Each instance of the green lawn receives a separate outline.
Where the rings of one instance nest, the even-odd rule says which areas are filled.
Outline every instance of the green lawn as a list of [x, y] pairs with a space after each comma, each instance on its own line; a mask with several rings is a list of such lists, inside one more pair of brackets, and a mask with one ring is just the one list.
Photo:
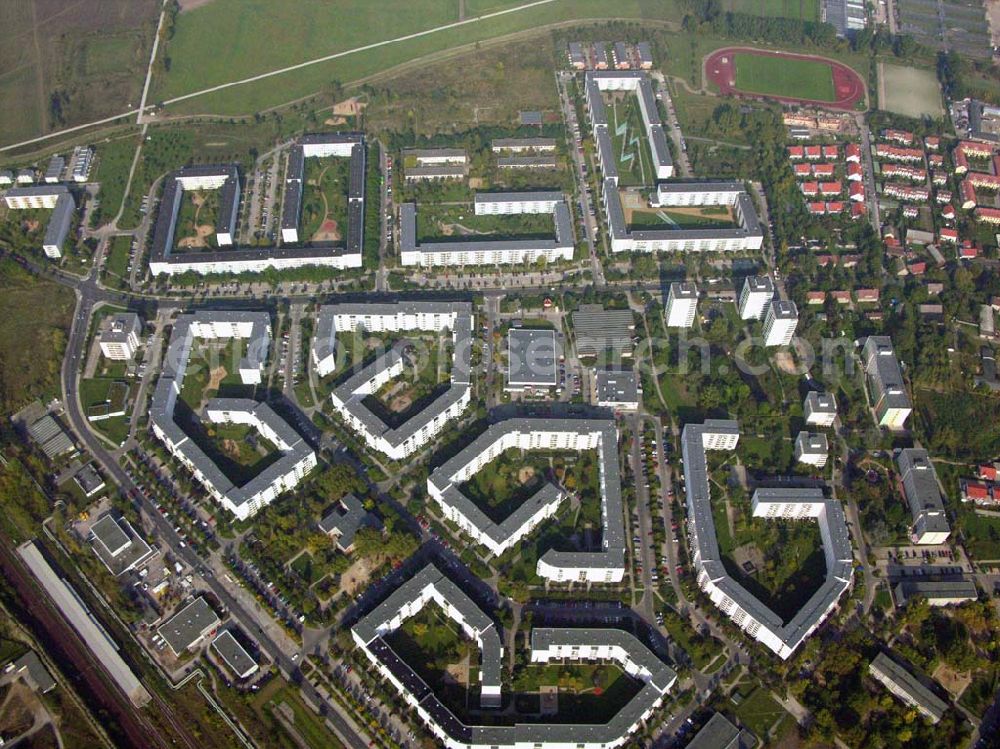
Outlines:
[[120, 278], [123, 282], [127, 277], [127, 268], [131, 246], [132, 238], [128, 236], [117, 236], [111, 238], [109, 245], [105, 262], [105, 266], [106, 275], [114, 276], [114, 279], [109, 279], [109, 283], [116, 283]]
[[[348, 190], [350, 159], [342, 158], [319, 159], [311, 158], [305, 160], [305, 178], [302, 205], [302, 214], [300, 222], [302, 229], [301, 236], [304, 243], [346, 241]], [[316, 236], [323, 227], [324, 220], [336, 223], [335, 236], [331, 236], [331, 226], [326, 227], [324, 235]]]
[[[652, 159], [638, 103], [637, 97], [631, 94], [626, 94], [623, 101], [611, 102], [608, 107], [611, 139], [619, 173], [619, 182], [623, 187], [654, 184], [655, 176]], [[623, 125], [627, 124], [627, 129], [620, 135], [617, 129]]]
[[781, 17], [806, 21], [818, 21], [820, 17], [820, 4], [818, 0], [723, 0], [722, 7], [725, 11], [770, 17]]
[[740, 721], [758, 737], [762, 739], [767, 736], [772, 726], [781, 721], [790, 719], [789, 715], [779, 703], [762, 687], [758, 687], [747, 696], [735, 710], [736, 714]]
[[735, 223], [730, 217], [728, 210], [708, 209], [703, 208], [699, 210], [690, 210], [683, 211], [666, 209], [654, 211], [633, 211], [629, 225], [632, 229], [698, 229], [735, 228]]
[[554, 237], [554, 221], [551, 214], [475, 215], [474, 205], [435, 205], [427, 204], [418, 210], [418, 242], [433, 241], [464, 241], [480, 239], [488, 240], [511, 239], [548, 238]]
[[521, 694], [534, 694], [543, 686], [558, 686], [558, 713], [554, 716], [546, 716], [546, 722], [572, 722], [584, 720], [590, 723], [604, 723], [616, 714], [624, 704], [638, 692], [640, 683], [628, 676], [615, 664], [566, 663], [562, 664], [532, 664], [519, 669], [513, 679], [514, 690]]
[[822, 62], [809, 60], [794, 60], [778, 57], [740, 53], [735, 55], [736, 75], [735, 88], [751, 93], [799, 98], [821, 101], [835, 101], [836, 98], [830, 65]]
[[102, 223], [112, 220], [121, 208], [131, 166], [139, 140], [133, 132], [123, 136], [116, 136], [97, 144], [95, 152], [96, 164], [89, 179], [100, 183], [99, 202], [97, 222]]
[[217, 249], [218, 245], [215, 232], [219, 216], [220, 202], [220, 194], [218, 190], [200, 190], [196, 191], [184, 191], [176, 224], [175, 248], [179, 250], [192, 249]]

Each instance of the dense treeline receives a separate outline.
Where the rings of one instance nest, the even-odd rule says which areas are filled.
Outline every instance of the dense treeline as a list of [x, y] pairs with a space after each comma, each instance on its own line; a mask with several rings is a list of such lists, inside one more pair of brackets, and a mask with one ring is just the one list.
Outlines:
[[719, 36], [728, 36], [747, 41], [751, 40], [782, 44], [810, 45], [821, 47], [832, 47], [839, 43], [833, 25], [788, 18], [766, 17], [723, 11], [720, 0], [687, 0], [686, 4], [690, 12], [684, 19], [685, 30], [692, 31], [704, 30]]

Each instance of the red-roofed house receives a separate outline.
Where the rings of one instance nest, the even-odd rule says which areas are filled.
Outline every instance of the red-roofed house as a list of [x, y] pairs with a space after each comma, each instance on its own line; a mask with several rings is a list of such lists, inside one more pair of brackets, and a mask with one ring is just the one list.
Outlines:
[[961, 480], [962, 501], [971, 501], [977, 503], [988, 503], [992, 500], [990, 488], [987, 484], [980, 482], [965, 480]]
[[825, 203], [821, 202], [808, 202], [807, 207], [808, 211], [813, 215], [825, 215], [826, 211], [826, 207]]
[[825, 254], [823, 255], [817, 255], [816, 258], [817, 265], [820, 267], [825, 267], [836, 264], [837, 257], [829, 254]]
[[919, 262], [911, 263], [908, 267], [909, 272], [914, 275], [923, 275], [926, 271], [927, 263], [922, 261]]
[[821, 291], [808, 291], [806, 295], [807, 304], [812, 305], [820, 305], [824, 303], [825, 299], [825, 292]]
[[977, 198], [974, 186], [967, 180], [963, 180], [960, 184], [960, 192], [962, 201], [961, 205], [964, 210], [970, 210], [976, 207], [977, 203]]
[[865, 198], [865, 189], [863, 184], [859, 182], [851, 182], [849, 188], [849, 194], [850, 200], [858, 202], [864, 202]]
[[858, 303], [878, 303], [880, 298], [880, 290], [876, 288], [860, 288], [855, 291], [855, 295]]
[[787, 148], [788, 154], [790, 160], [801, 160], [804, 156], [804, 148], [801, 146], [791, 146]]
[[1000, 210], [994, 208], [982, 207], [977, 207], [974, 214], [976, 220], [996, 225], [996, 224], [1000, 224]]
[[961, 259], [973, 259], [979, 256], [979, 248], [971, 243], [966, 242], [958, 249], [958, 254]]
[[810, 177], [812, 172], [811, 167], [807, 164], [794, 164], [793, 169], [794, 173], [797, 178], [806, 178]]
[[826, 203], [826, 209], [827, 213], [832, 214], [841, 213], [844, 209], [844, 203], [840, 201], [832, 201]]
[[819, 190], [819, 186], [817, 182], [805, 182], [800, 185], [801, 192], [807, 196], [814, 196], [818, 194]]
[[995, 466], [987, 464], [983, 464], [978, 467], [978, 478], [988, 481], [996, 481], [998, 474], [997, 468]]
[[956, 149], [968, 156], [972, 156], [985, 159], [991, 158], [993, 151], [991, 147], [983, 143], [972, 141], [961, 141]]
[[950, 221], [955, 219], [956, 215], [956, 212], [954, 208], [951, 204], [947, 204], [941, 209], [941, 214], [943, 218]]
[[840, 256], [840, 264], [846, 268], [852, 268], [858, 265], [861, 259], [860, 254], [845, 254]]
[[846, 161], [849, 162], [860, 163], [861, 157], [861, 146], [855, 143], [849, 143], [846, 147]]
[[940, 138], [937, 136], [926, 136], [924, 139], [924, 144], [927, 149], [935, 151], [939, 149], [940, 143]]
[[839, 148], [834, 145], [828, 145], [822, 147], [823, 157], [828, 159], [839, 160]]
[[944, 166], [945, 160], [944, 156], [940, 154], [928, 154], [928, 162], [932, 168], [939, 168]]
[[851, 292], [846, 290], [831, 291], [831, 298], [839, 304], [851, 304]]
[[833, 181], [829, 182], [824, 182], [820, 183], [819, 188], [820, 193], [824, 195], [837, 195], [841, 193], [843, 188], [840, 181]]
[[823, 164], [815, 164], [813, 167], [813, 174], [817, 177], [832, 177], [834, 174], [834, 164], [825, 163]]
[[822, 158], [822, 150], [820, 146], [816, 145], [817, 146], [804, 146], [804, 154], [806, 159], [815, 161]]
[[846, 168], [847, 179], [851, 181], [863, 181], [863, 169], [859, 163], [855, 162], [848, 162]]
[[960, 149], [956, 149], [953, 153], [954, 169], [954, 174], [965, 174], [968, 170], [968, 161], [964, 152]]
[[939, 242], [945, 242], [958, 243], [958, 233], [956, 229], [952, 228], [942, 228], [939, 232]]
[[865, 217], [867, 214], [867, 206], [863, 203], [853, 202], [851, 205], [851, 218], [855, 220]]

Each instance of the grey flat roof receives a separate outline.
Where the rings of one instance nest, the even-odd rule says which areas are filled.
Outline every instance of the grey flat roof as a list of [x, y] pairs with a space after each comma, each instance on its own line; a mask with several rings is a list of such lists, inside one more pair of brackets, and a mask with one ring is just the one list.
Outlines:
[[103, 546], [109, 554], [113, 556], [123, 551], [131, 542], [129, 536], [121, 527], [114, 516], [110, 513], [105, 515], [91, 526], [91, 533], [95, 536], [95, 540]]
[[771, 296], [774, 294], [774, 283], [770, 276], [749, 276], [745, 278], [744, 289], [752, 293], [765, 293]]
[[716, 712], [686, 747], [686, 749], [749, 749], [757, 743], [751, 734], [738, 728], [721, 713]]
[[552, 138], [500, 138], [492, 141], [492, 150], [532, 148], [537, 149], [554, 149], [556, 146], [556, 139]]
[[179, 656], [196, 643], [208, 631], [220, 625], [220, 620], [204, 598], [199, 596], [157, 629], [158, 634], [166, 640], [175, 654]]
[[887, 336], [868, 336], [863, 349], [863, 356], [870, 385], [874, 391], [874, 400], [884, 399], [886, 408], [911, 408], [912, 405], [904, 385], [902, 372], [892, 344], [891, 338]]
[[634, 315], [630, 309], [605, 309], [599, 305], [583, 305], [571, 315], [576, 342], [577, 354], [581, 356], [595, 356], [605, 350], [620, 351], [631, 348], [635, 327]]
[[132, 334], [138, 335], [141, 330], [141, 322], [139, 316], [134, 313], [127, 312], [123, 313], [117, 313], [109, 316], [102, 322], [100, 338], [101, 342], [122, 343], [127, 341]]
[[443, 148], [408, 148], [403, 150], [404, 156], [412, 156], [418, 159], [429, 158], [443, 158], [462, 159], [466, 158], [466, 150], [463, 148]]
[[913, 519], [914, 525], [921, 524], [923, 528], [929, 531], [949, 531], [950, 527], [947, 521], [944, 504], [934, 467], [926, 450], [915, 448], [908, 448], [900, 451], [896, 461], [902, 480], [903, 488]]
[[869, 668], [873, 671], [878, 671], [892, 682], [925, 710], [932, 714], [939, 720], [947, 710], [949, 706], [908, 670], [881, 651], [871, 662]]
[[670, 180], [672, 181], [658, 183], [656, 187], [657, 192], [664, 193], [693, 193], [736, 192], [746, 192], [743, 182], [722, 180]]
[[913, 597], [924, 597], [931, 601], [946, 599], [964, 598], [970, 600], [976, 600], [978, 596], [978, 591], [973, 580], [965, 578], [958, 580], [939, 581], [935, 580], [922, 580], [914, 578], [905, 578], [899, 581], [894, 588], [894, 592], [897, 605], [903, 606]]
[[669, 297], [676, 299], [698, 299], [698, 290], [695, 283], [687, 282], [672, 282], [669, 288]]
[[374, 520], [365, 509], [360, 500], [352, 494], [348, 494], [336, 503], [333, 509], [320, 520], [319, 527], [322, 532], [328, 534], [334, 533], [338, 534], [337, 545], [345, 550], [353, 544], [357, 532], [366, 524]]
[[524, 191], [520, 192], [476, 192], [474, 199], [475, 204], [484, 204], [500, 202], [560, 202], [564, 200], [564, 193], [557, 191]]
[[45, 197], [55, 195], [68, 195], [69, 191], [65, 185], [46, 185], [42, 186], [18, 187], [8, 189], [4, 193], [5, 197]]
[[92, 525], [91, 532], [94, 538], [92, 546], [95, 552], [113, 574], [117, 576], [139, 565], [152, 555], [153, 551], [145, 540], [135, 530], [126, 518], [118, 518], [109, 513]]
[[558, 381], [557, 366], [558, 351], [555, 330], [511, 329], [508, 334], [508, 384], [512, 386], [522, 385], [544, 387], [556, 385]]
[[56, 682], [42, 662], [35, 651], [30, 650], [12, 663], [15, 671], [16, 672], [25, 671], [30, 680], [38, 691], [44, 694], [56, 687]]
[[825, 392], [810, 391], [806, 396], [805, 403], [810, 413], [836, 413], [837, 409], [836, 400], [832, 394]]
[[600, 370], [596, 371], [596, 387], [599, 402], [639, 402], [639, 383], [637, 375], [633, 371]]
[[793, 301], [775, 299], [771, 303], [770, 309], [775, 319], [797, 320], [798, 316], [797, 307]]
[[237, 676], [241, 678], [256, 669], [258, 664], [240, 644], [228, 629], [220, 634], [212, 641], [211, 645], [227, 665]]

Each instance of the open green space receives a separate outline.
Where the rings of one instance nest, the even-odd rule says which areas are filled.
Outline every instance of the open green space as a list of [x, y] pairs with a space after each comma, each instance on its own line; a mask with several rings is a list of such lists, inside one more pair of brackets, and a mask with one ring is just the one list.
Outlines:
[[442, 205], [425, 204], [418, 207], [417, 233], [419, 242], [463, 241], [482, 239], [487, 240], [549, 238], [554, 236], [554, 217], [549, 213], [533, 214], [476, 215], [472, 204]]
[[723, 652], [723, 646], [721, 642], [711, 635], [705, 636], [696, 631], [689, 621], [684, 619], [672, 609], [666, 608], [663, 610], [664, 626], [670, 637], [687, 653], [696, 669], [703, 669]]
[[401, 375], [389, 381], [375, 393], [365, 398], [365, 405], [392, 428], [397, 428], [439, 396], [445, 390], [450, 379], [450, 367], [453, 355], [450, 336], [425, 335], [413, 338], [406, 336], [413, 343], [404, 350], [404, 370]]
[[1000, 518], [981, 515], [971, 511], [961, 513], [959, 523], [964, 540], [966, 548], [975, 561], [1000, 560]]
[[795, 19], [812, 22], [820, 20], [820, 0], [722, 0], [721, 6], [725, 11], [730, 12], [769, 17]]
[[681, 209], [665, 209], [646, 211], [632, 211], [629, 226], [634, 229], [701, 229], [734, 228], [736, 224], [727, 207], [712, 207]]
[[880, 62], [878, 67], [879, 75], [879, 93], [885, 99], [879, 101], [879, 108], [916, 119], [926, 116], [937, 118], [944, 114], [940, 84], [934, 70], [916, 68]]
[[827, 63], [811, 60], [793, 59], [744, 53], [738, 53], [734, 56], [736, 72], [735, 87], [746, 92], [769, 95], [798, 98], [829, 102], [836, 100], [831, 68]]
[[513, 677], [513, 687], [518, 696], [538, 694], [541, 687], [556, 687], [558, 691], [558, 713], [538, 719], [552, 723], [605, 723], [617, 714], [623, 706], [637, 694], [642, 684], [630, 677], [615, 663], [597, 664], [571, 662], [556, 664], [530, 664], [516, 670]]
[[116, 216], [122, 205], [129, 174], [139, 140], [133, 132], [97, 143], [95, 151], [95, 162], [90, 179], [100, 183], [99, 200], [96, 220], [98, 224], [111, 220]]
[[724, 498], [719, 496], [712, 499], [720, 553], [726, 570], [748, 590], [786, 622], [793, 617], [823, 582], [827, 571], [818, 524], [808, 520], [796, 521], [756, 518], [751, 516], [748, 501], [731, 501], [732, 533], [729, 528]]
[[305, 160], [305, 177], [302, 202], [301, 231], [302, 240], [307, 243], [326, 243], [346, 241], [350, 160], [345, 158], [334, 158], [326, 159], [310, 158]]
[[75, 302], [72, 290], [29, 273], [11, 259], [3, 258], [0, 262], [0, 327], [0, 412], [7, 416], [36, 398], [45, 399], [58, 396], [60, 392], [59, 377], [66, 340]]
[[176, 225], [175, 240], [175, 248], [180, 251], [206, 249], [217, 249], [216, 226], [219, 218], [220, 202], [220, 193], [216, 190], [184, 191], [181, 200]]
[[[484, 467], [460, 487], [460, 491], [475, 503], [493, 522], [500, 522], [547, 483], [552, 482], [569, 490], [596, 494], [598, 490], [598, 468], [595, 456], [592, 451], [576, 452], [524, 451], [514, 448], [507, 450]], [[600, 519], [598, 506], [597, 520], [599, 525]]]
[[767, 736], [774, 726], [776, 734], [780, 732], [780, 726], [775, 726], [781, 721], [788, 721], [793, 719], [764, 687], [757, 687], [746, 696], [734, 710], [739, 720], [758, 737], [762, 739]]
[[0, 3], [0, 99], [8, 104], [0, 110], [0, 146], [48, 132], [117, 114], [137, 105], [161, 2], [157, 0], [78, 0], [72, 3], [36, 3], [19, 0]]
[[196, 341], [191, 352], [179, 399], [194, 411], [199, 411], [206, 400], [217, 395], [229, 397], [239, 397], [247, 395], [254, 387], [243, 385], [239, 373], [239, 362], [246, 356], [246, 339], [232, 339], [224, 341]]
[[1000, 453], [1000, 398], [995, 395], [964, 391], [941, 392], [931, 388], [918, 388], [916, 400], [916, 425], [932, 455], [945, 455], [954, 459], [977, 460]]
[[281, 458], [281, 454], [274, 445], [249, 426], [236, 424], [211, 424], [194, 417], [181, 424], [182, 428], [229, 480], [238, 486], [243, 485], [266, 468]]
[[110, 239], [104, 267], [107, 276], [111, 276], [115, 278], [108, 278], [106, 282], [115, 285], [121, 285], [128, 277], [127, 270], [132, 240], [131, 236], [117, 236]]
[[623, 187], [642, 185], [652, 185], [655, 181], [655, 172], [637, 97], [631, 93], [615, 93], [608, 101], [610, 133], [619, 175], [619, 184]]

